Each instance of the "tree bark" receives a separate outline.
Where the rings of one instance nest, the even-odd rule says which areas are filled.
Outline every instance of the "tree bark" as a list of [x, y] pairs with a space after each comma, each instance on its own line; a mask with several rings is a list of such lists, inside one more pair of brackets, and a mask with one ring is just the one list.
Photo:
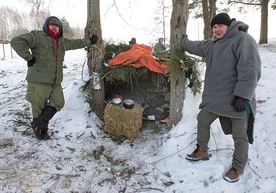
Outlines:
[[90, 38], [92, 34], [96, 34], [99, 38], [97, 43], [94, 45], [88, 48], [87, 55], [87, 64], [89, 69], [89, 73], [90, 77], [92, 77], [90, 81], [91, 89], [90, 93], [91, 95], [92, 103], [91, 105], [92, 109], [101, 120], [103, 118], [103, 114], [105, 103], [105, 99], [104, 82], [101, 78], [100, 81], [100, 89], [95, 89], [94, 84], [96, 83], [92, 80], [94, 79], [95, 80], [93, 76], [94, 72], [99, 74], [99, 72], [102, 67], [104, 56], [104, 46], [102, 38], [102, 33], [100, 17], [100, 4], [99, 0], [87, 0], [87, 22], [85, 30], [85, 37], [89, 39]]
[[[186, 30], [189, 12], [188, 11], [188, 0], [173, 0], [173, 7], [171, 19], [171, 24], [170, 29], [171, 27], [170, 40], [171, 45], [170, 56], [172, 58], [177, 57], [177, 53], [182, 50], [181, 49], [180, 44], [182, 37], [182, 36], [186, 34]], [[182, 112], [183, 108], [183, 104], [185, 95], [185, 73], [183, 70], [183, 75], [177, 80], [171, 80], [170, 85], [171, 89], [170, 100], [170, 125], [173, 126], [177, 124], [181, 119], [183, 114]]]
[[216, 0], [202, 0], [203, 19], [204, 23], [204, 30], [203, 28], [204, 39], [208, 39], [212, 37], [213, 35], [212, 28], [211, 30], [210, 24], [212, 19], [216, 14]]
[[268, 42], [268, 13], [269, 1], [271, 0], [256, 0], [248, 2], [238, 1], [232, 0], [228, 2], [232, 4], [241, 4], [247, 6], [260, 6], [261, 8], [261, 18], [260, 35], [259, 44], [269, 43]]
[[260, 0], [261, 6], [261, 24], [260, 35], [259, 44], [263, 44], [268, 43], [268, 36], [267, 38], [268, 34], [268, 6], [269, 0]]

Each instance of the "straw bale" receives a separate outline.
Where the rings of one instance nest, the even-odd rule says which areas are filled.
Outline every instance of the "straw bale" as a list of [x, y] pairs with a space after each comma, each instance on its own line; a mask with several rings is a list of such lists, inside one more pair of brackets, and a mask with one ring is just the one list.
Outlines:
[[104, 131], [111, 134], [118, 136], [124, 136], [132, 140], [137, 138], [140, 134], [140, 130], [142, 126], [142, 118], [143, 108], [139, 105], [135, 103], [133, 108], [131, 109], [127, 109], [125, 108], [121, 105], [117, 105], [110, 103], [106, 106], [104, 113]]

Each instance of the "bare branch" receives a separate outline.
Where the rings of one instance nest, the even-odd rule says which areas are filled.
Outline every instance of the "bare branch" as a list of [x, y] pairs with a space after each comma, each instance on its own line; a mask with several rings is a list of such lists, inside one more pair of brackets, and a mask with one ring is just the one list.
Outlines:
[[114, 7], [116, 8], [116, 11], [118, 15], [126, 25], [127, 25], [133, 29], [138, 30], [138, 28], [136, 28], [131, 25], [123, 18], [121, 13], [120, 12], [118, 7], [116, 3], [116, 0], [113, 0], [113, 4], [109, 7], [104, 15], [106, 15], [111, 8]]
[[254, 2], [249, 2], [237, 1], [233, 0], [235, 1], [229, 1], [228, 4], [239, 4], [246, 5], [259, 6], [262, 4]]

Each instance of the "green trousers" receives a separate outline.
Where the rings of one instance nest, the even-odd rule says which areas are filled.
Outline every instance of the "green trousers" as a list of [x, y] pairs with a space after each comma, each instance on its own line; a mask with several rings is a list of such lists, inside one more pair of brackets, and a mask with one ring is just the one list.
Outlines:
[[[246, 165], [246, 163], [248, 159], [248, 149], [249, 145], [247, 133], [247, 113], [244, 113], [244, 117], [242, 118], [231, 118], [232, 124], [232, 137], [234, 141], [234, 151], [232, 163], [232, 166], [239, 170], [243, 171]], [[219, 119], [219, 115], [210, 112], [203, 109], [199, 112], [199, 113], [197, 117], [198, 122], [197, 131], [197, 144], [205, 150], [208, 150], [208, 144], [210, 137], [210, 126], [218, 117]]]
[[26, 97], [27, 101], [31, 103], [33, 118], [38, 118], [41, 113], [43, 109], [46, 105], [49, 105], [56, 108], [57, 111], [60, 111], [64, 106], [65, 102], [63, 92], [63, 88], [62, 90], [61, 84], [56, 85], [50, 84], [44, 84], [38, 83], [28, 82], [27, 91]]

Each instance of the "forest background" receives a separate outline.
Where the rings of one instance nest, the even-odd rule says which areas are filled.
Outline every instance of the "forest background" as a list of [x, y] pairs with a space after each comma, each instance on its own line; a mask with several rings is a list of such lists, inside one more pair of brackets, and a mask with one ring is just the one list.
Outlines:
[[[126, 0], [122, 1], [110, 0], [108, 1], [100, 1], [101, 15], [101, 23], [103, 31], [103, 39], [109, 43], [127, 43], [133, 37], [137, 38], [137, 43], [149, 45], [154, 45], [159, 37], [164, 37], [169, 46], [170, 29], [170, 20], [172, 4], [172, 0], [158, 0], [154, 1], [140, 0]], [[71, 38], [80, 38], [84, 37], [84, 30], [87, 20], [87, 0], [74, 1], [64, 0], [49, 1], [41, 0], [10, 0], [5, 2], [1, 1], [0, 6], [0, 23], [1, 27], [0, 36], [0, 40], [9, 40], [15, 35], [35, 29], [41, 29], [46, 17], [50, 15], [54, 15], [58, 17], [62, 20], [64, 26], [65, 36]], [[249, 32], [258, 42], [260, 37], [261, 13], [261, 8], [260, 3], [264, 0], [246, 0], [240, 1], [248, 4], [242, 4], [237, 1], [216, 0], [217, 8], [216, 13], [224, 11], [229, 13], [230, 17], [243, 21], [249, 25]], [[204, 24], [202, 16], [202, 9], [198, 0], [192, 0], [190, 6], [190, 12], [187, 30], [189, 37], [194, 40], [203, 39], [203, 32]], [[276, 0], [265, 0], [268, 5], [268, 37], [276, 37], [276, 27], [273, 23], [273, 20], [276, 16], [275, 6]]]

